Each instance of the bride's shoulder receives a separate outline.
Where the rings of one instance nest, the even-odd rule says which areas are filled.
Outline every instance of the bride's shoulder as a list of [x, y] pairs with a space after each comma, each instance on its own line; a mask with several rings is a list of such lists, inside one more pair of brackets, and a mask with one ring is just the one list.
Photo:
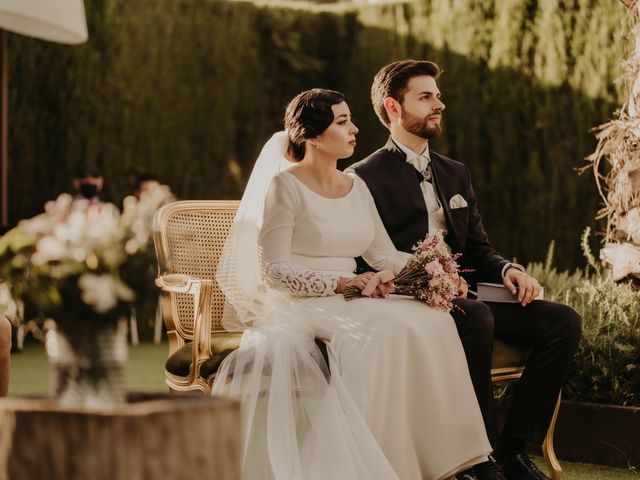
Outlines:
[[271, 178], [269, 187], [266, 196], [269, 202], [275, 202], [279, 204], [285, 204], [290, 206], [297, 207], [300, 203], [302, 196], [296, 181], [295, 177], [285, 171], [280, 171]]
[[286, 170], [282, 170], [275, 174], [272, 181], [278, 182], [282, 183], [283, 182], [287, 183], [291, 181], [293, 176], [293, 175], [289, 170], [291, 169], [284, 169]]
[[291, 189], [296, 187], [297, 185], [298, 178], [295, 173], [291, 171], [291, 168], [288, 168], [277, 173], [272, 181], [284, 187]]
[[279, 172], [278, 176], [281, 182], [285, 183], [290, 187], [296, 188], [300, 188], [302, 185], [308, 187], [309, 180], [307, 170], [297, 165], [295, 165]]
[[288, 170], [283, 170], [275, 174], [272, 179], [270, 189], [278, 191], [289, 196], [298, 196], [299, 185], [299, 181], [296, 176]]

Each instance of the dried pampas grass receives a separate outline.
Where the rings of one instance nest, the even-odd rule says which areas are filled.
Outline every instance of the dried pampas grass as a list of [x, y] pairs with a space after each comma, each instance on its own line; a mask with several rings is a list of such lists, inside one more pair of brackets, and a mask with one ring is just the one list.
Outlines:
[[[601, 253], [601, 260], [612, 269], [617, 280], [630, 276], [640, 278], [640, 2], [636, 1], [624, 2], [629, 7], [631, 19], [633, 23], [631, 36], [634, 40], [634, 52], [624, 63], [625, 71], [625, 81], [629, 94], [627, 101], [617, 114], [617, 118], [595, 128], [598, 143], [595, 152], [587, 158], [589, 164], [581, 170], [592, 170], [596, 181], [598, 191], [604, 202], [604, 206], [598, 213], [597, 218], [606, 218], [605, 247]], [[610, 167], [607, 174], [600, 173], [602, 160], [606, 160]]]

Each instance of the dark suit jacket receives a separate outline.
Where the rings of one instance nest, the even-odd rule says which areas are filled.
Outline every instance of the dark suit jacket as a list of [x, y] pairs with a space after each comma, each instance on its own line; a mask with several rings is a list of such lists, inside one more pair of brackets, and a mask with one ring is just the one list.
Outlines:
[[[379, 213], [390, 237], [398, 250], [411, 252], [414, 245], [425, 237], [428, 230], [428, 215], [422, 191], [420, 187], [421, 177], [414, 167], [406, 161], [406, 154], [389, 138], [386, 145], [368, 157], [350, 167], [367, 185], [373, 197]], [[505, 264], [510, 263], [496, 252], [490, 244], [479, 213], [468, 170], [465, 165], [430, 150], [431, 165], [436, 193], [443, 207], [448, 233], [445, 239], [454, 253], [462, 253], [459, 263], [462, 268], [474, 268], [474, 273], [465, 275], [470, 284], [474, 285], [477, 281], [502, 282], [501, 272]], [[461, 195], [467, 202], [467, 207], [450, 209], [450, 199], [457, 194]]]

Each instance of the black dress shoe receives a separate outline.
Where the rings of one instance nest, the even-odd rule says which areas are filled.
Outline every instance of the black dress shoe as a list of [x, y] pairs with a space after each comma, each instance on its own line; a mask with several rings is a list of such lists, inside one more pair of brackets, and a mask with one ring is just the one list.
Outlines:
[[531, 458], [525, 453], [512, 453], [499, 457], [504, 473], [509, 480], [551, 480], [541, 471], [540, 471]]
[[505, 476], [501, 468], [491, 456], [489, 456], [489, 460], [485, 462], [478, 464], [474, 466], [474, 472], [477, 480], [508, 480], [508, 477]]

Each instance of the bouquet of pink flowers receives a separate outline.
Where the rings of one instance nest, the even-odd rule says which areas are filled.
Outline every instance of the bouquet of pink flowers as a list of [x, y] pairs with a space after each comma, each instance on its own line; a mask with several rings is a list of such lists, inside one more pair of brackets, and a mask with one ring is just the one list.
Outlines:
[[[457, 296], [460, 289], [460, 283], [465, 281], [458, 275], [466, 270], [460, 270], [457, 261], [461, 254], [452, 254], [444, 241], [442, 232], [428, 234], [425, 239], [413, 248], [413, 256], [393, 280], [395, 294], [408, 295], [423, 301], [432, 308], [448, 311], [458, 307], [451, 302]], [[345, 289], [344, 295], [346, 300], [362, 297], [362, 293], [355, 287]]]

